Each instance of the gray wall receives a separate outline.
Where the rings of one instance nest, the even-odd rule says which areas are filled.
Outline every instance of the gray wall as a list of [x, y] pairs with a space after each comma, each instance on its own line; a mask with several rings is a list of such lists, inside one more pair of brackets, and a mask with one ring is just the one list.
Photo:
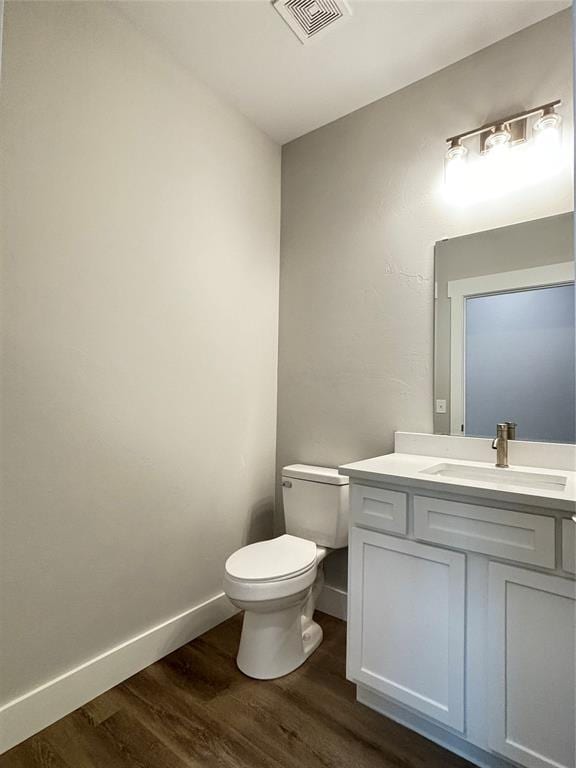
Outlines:
[[[498, 43], [446, 69], [283, 147], [278, 444], [278, 467], [296, 461], [329, 466], [392, 451], [394, 430], [432, 431], [433, 343], [433, 245], [441, 239], [564, 212], [572, 209], [572, 32], [570, 11], [565, 11]], [[500, 116], [556, 98], [563, 99], [566, 166], [561, 175], [502, 199], [466, 207], [449, 205], [441, 193], [445, 138]], [[327, 566], [329, 583], [345, 585], [345, 556], [336, 554]]]
[[274, 485], [280, 189], [280, 149], [244, 119], [196, 81], [104, 3], [7, 3], [1, 102], [3, 225], [3, 531], [2, 703], [220, 592], [223, 564], [227, 555], [251, 539], [270, 536]]
[[446, 414], [434, 414], [434, 432], [441, 434], [450, 434], [450, 300], [447, 294], [448, 281], [540, 266], [573, 260], [574, 250], [574, 219], [572, 213], [533, 220], [510, 226], [450, 239], [437, 243], [435, 249], [435, 276], [437, 296], [436, 305], [434, 351], [434, 399], [445, 399], [447, 404]]

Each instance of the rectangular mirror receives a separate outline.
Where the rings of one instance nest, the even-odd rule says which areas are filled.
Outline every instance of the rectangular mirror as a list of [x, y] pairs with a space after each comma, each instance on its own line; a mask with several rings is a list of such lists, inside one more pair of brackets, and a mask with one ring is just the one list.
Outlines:
[[560, 215], [438, 242], [435, 247], [435, 318], [434, 433], [493, 438], [497, 422], [517, 422], [517, 439], [571, 443], [576, 442], [576, 390], [573, 213]]

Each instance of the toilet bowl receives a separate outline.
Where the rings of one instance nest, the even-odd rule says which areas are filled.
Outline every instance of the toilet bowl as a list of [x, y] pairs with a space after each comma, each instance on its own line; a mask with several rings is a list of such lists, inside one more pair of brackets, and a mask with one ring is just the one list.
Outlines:
[[274, 539], [244, 547], [229, 558], [225, 566], [224, 590], [233, 604], [245, 612], [237, 663], [240, 670], [250, 677], [261, 679], [270, 679], [282, 676], [298, 668], [322, 641], [322, 629], [312, 620], [315, 603], [323, 581], [322, 561], [328, 551], [310, 541], [289, 535], [283, 535]]
[[[258, 679], [271, 679], [288, 674], [304, 663], [322, 642], [322, 629], [313, 619], [314, 610], [324, 582], [323, 561], [331, 549], [345, 546], [347, 542], [348, 481], [333, 469], [294, 465], [284, 468], [282, 478], [287, 533], [271, 540], [248, 545], [233, 553], [225, 563], [224, 591], [235, 606], [245, 612], [237, 661], [238, 668], [247, 676]], [[307, 537], [293, 534], [306, 532]]]

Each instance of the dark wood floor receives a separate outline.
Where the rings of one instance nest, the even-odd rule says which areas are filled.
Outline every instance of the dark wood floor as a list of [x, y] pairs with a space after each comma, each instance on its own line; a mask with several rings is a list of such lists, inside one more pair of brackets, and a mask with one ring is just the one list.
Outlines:
[[254, 681], [242, 675], [234, 665], [241, 625], [239, 617], [231, 619], [119, 685], [0, 757], [0, 768], [406, 768], [472, 768], [471, 764], [355, 702], [355, 687], [345, 679], [345, 623], [331, 617], [317, 613], [325, 635], [324, 642], [302, 668], [283, 678], [268, 682]]

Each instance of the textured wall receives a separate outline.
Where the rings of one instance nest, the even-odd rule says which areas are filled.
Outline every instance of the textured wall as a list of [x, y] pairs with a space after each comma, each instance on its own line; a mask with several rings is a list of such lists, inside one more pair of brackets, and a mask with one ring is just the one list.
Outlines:
[[[572, 139], [572, 35], [570, 11], [565, 11], [498, 43], [446, 69], [283, 147], [278, 444], [278, 467], [296, 461], [329, 466], [391, 451], [394, 430], [432, 431], [433, 303], [433, 245], [438, 240], [571, 210], [573, 204], [570, 150]], [[460, 208], [448, 203], [441, 193], [445, 138], [494, 118], [562, 97], [567, 161], [562, 175], [501, 200]], [[327, 571], [332, 583], [345, 583], [345, 558], [337, 554]]]
[[3, 222], [3, 532], [2, 699], [6, 700], [219, 593], [225, 557], [250, 539], [270, 536], [274, 483], [280, 187], [280, 149], [184, 71], [105, 3], [15, 2], [6, 5], [1, 103]]

